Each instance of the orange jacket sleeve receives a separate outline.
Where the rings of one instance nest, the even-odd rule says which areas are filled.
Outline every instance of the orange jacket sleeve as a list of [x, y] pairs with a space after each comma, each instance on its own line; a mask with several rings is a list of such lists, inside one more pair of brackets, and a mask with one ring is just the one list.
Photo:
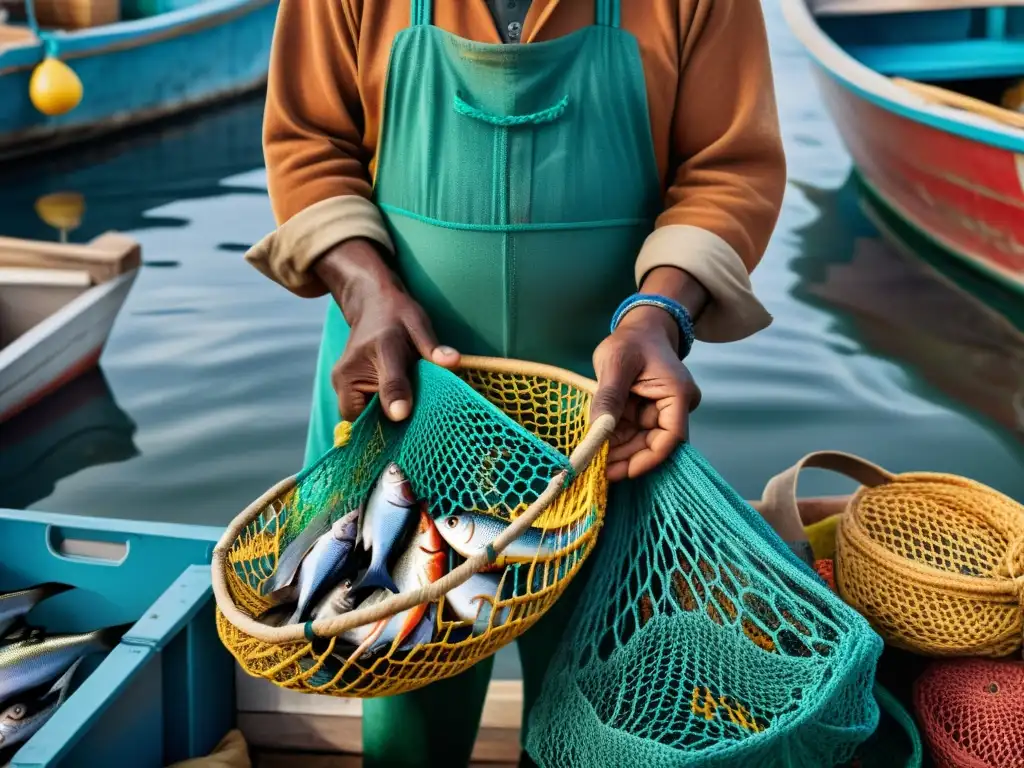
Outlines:
[[274, 34], [268, 80], [263, 140], [270, 198], [279, 227], [246, 255], [258, 269], [300, 295], [313, 296], [326, 292], [309, 268], [320, 255], [347, 238], [366, 237], [391, 250], [392, 245], [378, 210], [371, 200], [372, 188], [369, 171], [371, 155], [363, 144], [363, 118], [357, 73], [359, 1], [347, 0], [281, 0]]
[[765, 25], [759, 2], [747, 0], [683, 0], [680, 16], [681, 63], [672, 134], [673, 145], [665, 207], [637, 262], [638, 281], [655, 266], [674, 265], [691, 273], [709, 289], [712, 300], [696, 328], [698, 337], [708, 341], [726, 341], [744, 337], [766, 326], [771, 318], [751, 292], [749, 274], [762, 258], [778, 217], [787, 180]]

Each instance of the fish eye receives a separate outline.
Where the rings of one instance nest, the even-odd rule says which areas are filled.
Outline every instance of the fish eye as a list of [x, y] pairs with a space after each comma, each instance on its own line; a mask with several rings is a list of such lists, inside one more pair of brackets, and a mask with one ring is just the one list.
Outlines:
[[458, 518], [455, 516], [450, 516], [445, 520], [445, 524], [448, 528], [453, 529], [458, 526]]

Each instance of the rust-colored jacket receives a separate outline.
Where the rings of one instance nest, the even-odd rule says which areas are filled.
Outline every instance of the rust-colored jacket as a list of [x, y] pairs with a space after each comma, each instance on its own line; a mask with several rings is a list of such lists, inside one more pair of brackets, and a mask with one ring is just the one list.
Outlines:
[[[713, 299], [697, 325], [697, 337], [710, 341], [738, 340], [768, 325], [770, 317], [751, 292], [749, 274], [761, 258], [777, 219], [785, 185], [785, 168], [764, 22], [759, 0], [622, 0], [622, 26], [638, 38], [646, 78], [650, 118], [658, 167], [665, 189], [665, 209], [636, 260], [638, 282], [653, 267], [672, 264], [691, 273], [707, 287]], [[272, 53], [264, 131], [270, 197], [280, 227], [251, 250], [247, 257], [260, 270], [301, 296], [316, 296], [325, 291], [310, 269], [320, 255], [347, 238], [367, 237], [393, 250], [388, 232], [372, 199], [372, 180], [380, 131], [385, 79], [393, 37], [410, 23], [410, 0], [281, 0]], [[594, 0], [533, 0], [526, 20], [522, 44], [560, 37], [594, 22]], [[501, 43], [485, 0], [435, 0], [435, 24], [460, 36], [482, 42]]]

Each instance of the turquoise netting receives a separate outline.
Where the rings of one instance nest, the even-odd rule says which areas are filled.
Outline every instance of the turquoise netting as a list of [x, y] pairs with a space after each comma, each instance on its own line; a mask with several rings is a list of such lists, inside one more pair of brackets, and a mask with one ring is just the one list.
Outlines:
[[548, 768], [689, 766], [824, 767], [843, 763], [874, 730], [880, 717], [871, 689], [882, 642], [863, 618], [838, 599], [690, 445], [683, 447], [655, 474], [613, 488], [587, 591], [531, 716], [527, 749], [537, 763]]

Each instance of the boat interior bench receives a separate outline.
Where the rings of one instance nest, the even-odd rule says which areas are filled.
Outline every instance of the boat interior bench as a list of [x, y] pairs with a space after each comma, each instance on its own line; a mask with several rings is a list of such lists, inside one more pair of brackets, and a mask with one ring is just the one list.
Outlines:
[[812, 9], [823, 30], [850, 55], [866, 66], [884, 75], [936, 82], [969, 79], [1024, 77], [1024, 0], [901, 0], [814, 0]]

